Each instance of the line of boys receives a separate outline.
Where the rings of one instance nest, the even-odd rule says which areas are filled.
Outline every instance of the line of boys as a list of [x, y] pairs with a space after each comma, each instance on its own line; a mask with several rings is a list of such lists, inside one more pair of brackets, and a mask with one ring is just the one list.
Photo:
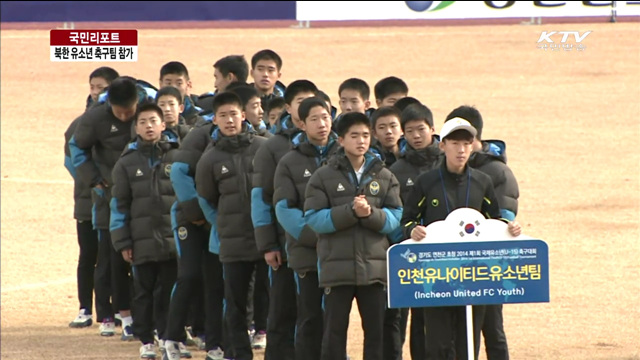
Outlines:
[[[76, 190], [92, 189], [104, 196], [104, 189], [112, 187], [111, 175], [109, 170], [131, 137], [129, 132], [125, 128], [144, 100], [150, 100], [146, 91], [143, 97], [140, 93], [141, 88], [129, 78], [118, 78], [111, 88], [111, 94], [102, 94], [99, 101], [98, 92], [93, 92], [94, 88], [103, 88], [118, 75], [110, 68], [105, 76], [105, 68], [91, 75], [90, 80], [92, 93], [87, 102], [87, 108], [93, 103], [98, 103], [100, 110], [91, 108], [90, 114], [85, 114], [75, 121], [67, 132], [65, 164], [75, 176], [74, 159], [85, 179], [76, 178]], [[92, 268], [96, 260], [91, 261], [91, 254], [96, 258], [95, 252], [84, 244], [89, 243], [95, 247], [100, 243], [105, 245], [106, 260], [98, 261], [98, 268], [106, 267], [108, 273], [111, 257], [110, 252], [115, 253], [111, 246], [111, 241], [85, 241], [87, 231], [79, 231], [78, 235], [81, 248], [81, 260], [79, 264], [78, 276], [82, 278], [78, 283], [81, 310], [78, 316], [69, 326], [74, 327], [83, 327], [91, 325], [91, 292], [92, 284], [87, 284], [93, 276]], [[106, 285], [106, 289], [100, 290], [100, 286], [96, 286], [97, 296], [98, 319], [101, 324], [100, 331], [101, 335], [110, 336], [114, 334], [114, 323], [111, 310], [99, 303], [102, 298], [109, 302], [111, 295], [109, 281], [97, 281], [97, 285]], [[175, 141], [186, 134], [182, 125], [173, 129], [180, 131], [168, 132], [171, 117], [177, 118], [177, 113], [171, 113], [171, 107], [180, 102], [180, 111], [185, 116], [191, 114], [181, 101], [189, 104], [189, 93], [172, 100], [165, 101], [157, 95], [158, 104], [163, 107], [163, 116], [166, 120], [168, 130], [163, 132], [168, 138]], [[177, 63], [168, 63], [161, 72], [161, 84], [174, 81], [174, 85], [183, 91], [191, 87], [184, 65]], [[95, 227], [108, 227], [108, 210], [105, 217], [104, 204], [110, 201], [105, 197], [99, 204], [94, 202], [92, 219]], [[79, 224], [87, 220], [87, 199], [78, 196], [74, 212]], [[123, 341], [132, 338], [131, 319], [123, 329]], [[104, 211], [98, 220], [95, 210], [99, 208]], [[185, 71], [174, 71], [177, 64], [183, 67]], [[75, 130], [80, 121], [82, 128], [82, 133]], [[102, 230], [97, 231], [108, 236], [110, 232]], [[180, 123], [190, 123], [181, 117]], [[118, 283], [128, 285], [126, 279]], [[129, 297], [121, 295], [122, 302]], [[158, 95], [166, 89], [170, 90], [174, 88], [163, 88]], [[115, 256], [116, 260], [123, 259], [119, 256]], [[93, 154], [98, 155], [94, 161]]]
[[[274, 150], [270, 150], [270, 147], [264, 146], [265, 151], [259, 150], [257, 155], [279, 152], [271, 159], [275, 159], [275, 162], [268, 162], [269, 158], [267, 157], [263, 159], [264, 161], [253, 162], [256, 164], [255, 170], [256, 175], [254, 185], [250, 185], [253, 179], [245, 179], [245, 182], [240, 182], [244, 188], [253, 188], [250, 192], [251, 203], [250, 207], [254, 213], [252, 214], [253, 220], [256, 230], [256, 239], [261, 252], [265, 253], [264, 258], [270, 266], [270, 274], [272, 290], [271, 295], [272, 299], [271, 304], [286, 304], [279, 306], [271, 306], [269, 315], [269, 321], [275, 325], [271, 326], [267, 325], [267, 334], [271, 345], [272, 339], [275, 346], [267, 346], [267, 358], [269, 358], [269, 353], [273, 354], [273, 358], [293, 358], [293, 352], [292, 339], [294, 338], [291, 333], [294, 327], [290, 325], [296, 321], [296, 317], [291, 315], [291, 311], [283, 311], [283, 309], [291, 309], [290, 304], [295, 310], [295, 299], [293, 299], [292, 294], [294, 290], [294, 286], [298, 288], [298, 305], [300, 309], [301, 299], [305, 299], [299, 295], [303, 292], [302, 288], [305, 281], [301, 279], [310, 279], [306, 277], [308, 271], [313, 272], [309, 267], [313, 265], [303, 265], [307, 268], [303, 268], [290, 264], [287, 267], [285, 253], [293, 252], [295, 253], [294, 247], [298, 243], [290, 238], [295, 239], [296, 230], [290, 230], [287, 228], [286, 234], [288, 238], [284, 241], [282, 231], [278, 232], [279, 223], [274, 224], [273, 218], [268, 216], [262, 216], [260, 215], [278, 213], [287, 214], [288, 207], [282, 205], [282, 200], [278, 202], [278, 197], [274, 197], [274, 193], [278, 187], [278, 185], [275, 180], [272, 181], [268, 179], [274, 179], [274, 172], [277, 173], [275, 166], [280, 158], [288, 151], [290, 143], [294, 143], [297, 150], [306, 148], [303, 146], [299, 146], [301, 138], [305, 137], [301, 134], [296, 134], [300, 131], [294, 129], [307, 129], [305, 118], [299, 119], [303, 116], [294, 116], [300, 114], [307, 114], [298, 111], [298, 108], [303, 99], [308, 97], [312, 97], [317, 94], [317, 90], [313, 84], [301, 82], [302, 90], [308, 90], [307, 92], [303, 91], [293, 94], [293, 98], [288, 99], [285, 92], [285, 100], [287, 112], [280, 120], [275, 127], [279, 131], [273, 131], [282, 134], [286, 134], [282, 137], [284, 142], [282, 140], [274, 141], [281, 138], [277, 136], [268, 141], [274, 144], [279, 143], [286, 145], [286, 146], [281, 145]], [[379, 139], [379, 153], [385, 154], [384, 158], [388, 165], [393, 162], [388, 159], [401, 156], [409, 160], [413, 156], [420, 160], [425, 161], [424, 159], [420, 159], [421, 154], [416, 151], [414, 155], [411, 151], [403, 151], [400, 147], [402, 144], [397, 143], [400, 137], [399, 135], [400, 120], [402, 120], [402, 127], [405, 128], [405, 126], [408, 121], [400, 114], [398, 110], [393, 111], [393, 108], [383, 108], [378, 111], [376, 115], [371, 118], [374, 125], [374, 130], [376, 138]], [[240, 323], [245, 321], [239, 320], [245, 318], [243, 311], [246, 308], [241, 301], [243, 297], [246, 301], [246, 291], [243, 289], [227, 289], [227, 293], [229, 293], [227, 301], [231, 300], [238, 305], [235, 309], [228, 309], [227, 314], [231, 313], [232, 321], [234, 324], [233, 329], [230, 329], [230, 343], [235, 350], [237, 358], [245, 358], [244, 355], [250, 358], [250, 348], [248, 348], [246, 343], [248, 339], [246, 336], [240, 336], [241, 333], [246, 333]], [[366, 95], [363, 87], [359, 85], [357, 79], [351, 79], [340, 86], [340, 95], [341, 99], [340, 104], [345, 114], [350, 110], [354, 110], [358, 111], [363, 108], [365, 111], [368, 107], [368, 86], [366, 89]], [[422, 134], [416, 136], [419, 140], [413, 144], [410, 144], [409, 149], [410, 150], [421, 150], [430, 147], [430, 151], [432, 151], [434, 142], [432, 143], [431, 139], [428, 139], [428, 135], [433, 131], [433, 125], [430, 113], [426, 107], [422, 106], [422, 108], [416, 107], [412, 111], [418, 115], [413, 115], [415, 119], [419, 120], [422, 119], [422, 125], [413, 123], [417, 128], [413, 130], [412, 126], [405, 130], [407, 134], [423, 132]], [[308, 314], [304, 310], [304, 303], [297, 317], [298, 323], [297, 332], [295, 337], [296, 341], [296, 352], [300, 351], [300, 356], [304, 356], [308, 358], [310, 353], [305, 350], [305, 341], [310, 339], [305, 339], [304, 332], [309, 332], [309, 328], [305, 328], [305, 323], [313, 322], [315, 318], [316, 323], [318, 318], [318, 313], [310, 314], [310, 320], [305, 318], [304, 314]], [[217, 216], [216, 206], [211, 206], [212, 203], [203, 202], [203, 199], [208, 199], [204, 195], [197, 198], [194, 198], [183, 200], [193, 202], [194, 199], [200, 203], [202, 209], [207, 209], [207, 206], [210, 206], [208, 218], [205, 213], [199, 219], [190, 221], [197, 226], [196, 222], [200, 222], [200, 226], [205, 224], [202, 223], [203, 217], [207, 218], [210, 224], [216, 224], [216, 214]], [[247, 102], [241, 99], [236, 102], [237, 96], [231, 102], [224, 103], [224, 97], [220, 98], [219, 104], [212, 109], [215, 114], [221, 105], [237, 105], [236, 120], [240, 117], [240, 113], [247, 110]], [[370, 206], [363, 201], [363, 197], [359, 194], [360, 198], [354, 198], [354, 207], [356, 215], [360, 212], [360, 214], [365, 214], [372, 211]], [[382, 105], [385, 98], [400, 98], [408, 92], [407, 90], [400, 89], [401, 91], [389, 94], [394, 96], [381, 97], [376, 96], [378, 104]], [[189, 235], [190, 231], [186, 230], [181, 230], [185, 227], [178, 227], [176, 230], [175, 218], [173, 226], [178, 239], [186, 238]], [[229, 125], [229, 127], [220, 127], [220, 123], [217, 123], [218, 127], [217, 131], [222, 133], [221, 141], [225, 139], [225, 137], [230, 137], [229, 133], [225, 134], [225, 129], [230, 131], [239, 130], [234, 128], [235, 125]], [[264, 235], [264, 227], [268, 228], [270, 226], [275, 228], [275, 235], [277, 239], [275, 243], [268, 243], [273, 236]], [[213, 248], [215, 254], [216, 242], [222, 240], [216, 236], [218, 235], [215, 231], [211, 231], [211, 241], [209, 241], [209, 245], [210, 249]], [[219, 170], [221, 173], [217, 175], [233, 174], [226, 177], [228, 177], [234, 174], [230, 168], [233, 167], [229, 163], [228, 166], [223, 165]], [[356, 153], [365, 148], [365, 142], [363, 133], [367, 131], [357, 132], [362, 139], [356, 148]], [[322, 158], [322, 150], [319, 151], [320, 160], [316, 161], [317, 165], [323, 164], [327, 161], [326, 154]], [[286, 219], [292, 219], [286, 215], [282, 215], [277, 217], [280, 223], [284, 226], [287, 221]], [[313, 233], [310, 231], [309, 224], [305, 227], [301, 228], [298, 237], [302, 236], [302, 232]], [[303, 173], [303, 177], [308, 177], [313, 173], [315, 169], [305, 169]], [[375, 357], [374, 353], [381, 354], [383, 351], [376, 351], [370, 346], [371, 350], [365, 352], [371, 355]], [[391, 355], [387, 355], [388, 341], [385, 341], [385, 358], [396, 358]], [[268, 207], [267, 212], [259, 215], [260, 205]], [[367, 343], [377, 345], [382, 344], [382, 337], [381, 335], [379, 341], [370, 341]], [[170, 170], [172, 181], [174, 176], [174, 172], [180, 167], [173, 165], [175, 166]], [[330, 133], [328, 129], [321, 129], [320, 133], [323, 136]], [[250, 134], [246, 131], [251, 128], [247, 124], [243, 126], [245, 129], [241, 134]], [[243, 272], [242, 272], [237, 270], [229, 272], [241, 277]], [[401, 204], [398, 200], [393, 207], [395, 208], [396, 212], [400, 208]], [[313, 294], [306, 300], [316, 301], [320, 298], [316, 295], [314, 299]], [[293, 276], [291, 270], [286, 270], [292, 268], [295, 272], [295, 285], [292, 285]], [[404, 183], [405, 187], [409, 186], [413, 180], [409, 177], [406, 183]], [[348, 134], [350, 125], [347, 129], [342, 128], [342, 134], [344, 135]], [[428, 160], [435, 163], [435, 158], [434, 154], [430, 153], [431, 158]], [[319, 344], [319, 341], [312, 342], [306, 346], [311, 346]], [[369, 196], [375, 195], [373, 189], [369, 189]], [[277, 302], [273, 301], [275, 297], [279, 296], [282, 300]], [[311, 305], [311, 309], [307, 310], [312, 312], [318, 308]], [[349, 90], [355, 90], [356, 96], [348, 96], [351, 95], [355, 95], [353, 93], [349, 94]], [[220, 119], [233, 118], [233, 116], [228, 116], [225, 115]], [[384, 279], [379, 279], [377, 280], [380, 284], [384, 284]], [[273, 204], [279, 204], [275, 211], [273, 209]], [[355, 103], [357, 105], [364, 105], [359, 108], [351, 105]], [[342, 351], [341, 357], [344, 358], [345, 347]], [[241, 200], [246, 201], [249, 197], [241, 197]], [[315, 293], [318, 294], [318, 287], [315, 285]], [[126, 257], [130, 256], [130, 252], [122, 255]], [[217, 91], [221, 92], [223, 90], [220, 85]], [[271, 194], [265, 197], [265, 190]], [[320, 354], [319, 350], [311, 353], [314, 354]], [[317, 111], [321, 109], [317, 106], [313, 109]], [[313, 122], [317, 120], [318, 116], [312, 118]], [[286, 190], [290, 191], [293, 187], [286, 187]], [[298, 191], [298, 196], [303, 195], [299, 189]], [[400, 353], [401, 351], [401, 346], [404, 339], [402, 339], [400, 343]], [[384, 212], [384, 214], [391, 214], [391, 210], [387, 210], [390, 212]], [[204, 263], [215, 263], [215, 261], [207, 261]], [[283, 274], [279, 276], [272, 276], [275, 274], [281, 273]], [[327, 330], [332, 328], [329, 326], [325, 328], [325, 333]], [[236, 75], [230, 72], [225, 76], [229, 77], [229, 73], [234, 76]], [[323, 109], [330, 114], [329, 108]], [[251, 168], [249, 168], [246, 174], [251, 173]], [[213, 105], [216, 101], [216, 97], [213, 97]], [[354, 171], [357, 179], [358, 172], [353, 169]], [[337, 348], [333, 345], [328, 348], [335, 349]], [[209, 304], [214, 302], [206, 300], [206, 303]], [[221, 341], [214, 341], [214, 343], [221, 344]], [[412, 112], [409, 112], [407, 116], [411, 117]], [[423, 169], [428, 166], [422, 163]], [[208, 183], [203, 180], [198, 183]], [[393, 216], [386, 218], [385, 222], [391, 218]], [[388, 227], [396, 228], [398, 227], [389, 225]], [[312, 286], [307, 288], [313, 289], [314, 287], [312, 282]], [[238, 293], [240, 296], [235, 296], [234, 292]], [[212, 323], [207, 318], [207, 324]], [[345, 126], [350, 123], [351, 119], [349, 122], [345, 122]], [[378, 86], [376, 86], [376, 93], [378, 93]], [[302, 342], [300, 346], [297, 346], [298, 342]], [[357, 97], [360, 97], [360, 104], [358, 101]], [[338, 345], [337, 349], [341, 349], [342, 347]], [[266, 181], [265, 186], [260, 186]], [[292, 90], [296, 90], [296, 86], [294, 86]], [[230, 136], [236, 136], [234, 132]], [[240, 316], [234, 312], [240, 312]], [[313, 327], [311, 327], [311, 333], [313, 333]], [[256, 123], [252, 121], [251, 122], [254, 126]], [[115, 231], [119, 228], [113, 227]], [[325, 294], [326, 292], [328, 287], [325, 287]], [[219, 149], [221, 152], [224, 146]], [[360, 181], [353, 181], [357, 184]], [[377, 193], [381, 190], [374, 190]], [[356, 94], [359, 90], [361, 94]], [[227, 142], [222, 141], [222, 145]], [[261, 170], [261, 168], [266, 168], [266, 170]], [[176, 194], [180, 192], [176, 189]], [[321, 231], [327, 229], [320, 228]], [[286, 251], [281, 250], [286, 247]], [[325, 307], [325, 317], [327, 313]], [[324, 358], [334, 358], [329, 356]], [[263, 141], [261, 140], [256, 142], [259, 143]], [[263, 176], [264, 172], [268, 175]], [[321, 147], [324, 145], [315, 145]], [[338, 186], [337, 191], [341, 188]], [[246, 280], [246, 272], [245, 277], [243, 280]], [[215, 71], [219, 71], [217, 67]], [[346, 101], [342, 101], [344, 97]], [[234, 123], [231, 119], [230, 123]], [[333, 146], [330, 148], [338, 148]], [[211, 150], [215, 151], [215, 147]], [[417, 177], [416, 173], [413, 177]], [[201, 193], [199, 189], [197, 193]], [[178, 194], [178, 198], [180, 201], [180, 197]], [[325, 299], [329, 298], [325, 295]], [[226, 306], [230, 306], [228, 302]], [[316, 332], [316, 340], [317, 338], [317, 330]], [[365, 348], [367, 348], [367, 344], [365, 344]], [[303, 134], [308, 137], [308, 134]], [[281, 220], [282, 217], [286, 220]], [[225, 282], [225, 287], [228, 285]], [[289, 118], [286, 117], [288, 113]], [[296, 142], [292, 140], [297, 139]], [[357, 199], [357, 206], [355, 203]], [[316, 275], [316, 282], [317, 280], [317, 273]], [[330, 318], [335, 319], [335, 317], [331, 317]], [[388, 338], [384, 336], [385, 340]], [[317, 98], [314, 99], [318, 102]], [[343, 326], [342, 323], [339, 327]], [[323, 344], [324, 347], [326, 340]], [[358, 123], [356, 120], [354, 123]], [[366, 147], [368, 151], [368, 145]], [[215, 173], [213, 175], [215, 179]], [[114, 239], [114, 245], [116, 242]], [[213, 252], [207, 252], [210, 254]], [[404, 326], [400, 327], [404, 329]], [[246, 166], [247, 162], [244, 163]], [[206, 342], [208, 345], [209, 341]], [[170, 351], [167, 352], [169, 355]], [[140, 118], [138, 117], [136, 121]], [[219, 196], [223, 194], [218, 194]], [[392, 224], [394, 223], [390, 220]]]

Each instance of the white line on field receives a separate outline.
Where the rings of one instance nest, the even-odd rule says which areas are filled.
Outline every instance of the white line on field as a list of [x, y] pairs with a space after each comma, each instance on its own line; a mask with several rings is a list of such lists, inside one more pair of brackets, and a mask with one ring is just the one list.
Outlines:
[[74, 183], [73, 181], [69, 180], [43, 180], [39, 179], [17, 178], [2, 178], [0, 179], [4, 182], [29, 183], [36, 184], [54, 184], [73, 185]]
[[3, 293], [30, 290], [42, 288], [57, 285], [61, 285], [75, 282], [78, 280], [74, 277], [68, 277], [70, 278], [65, 278], [37, 283], [16, 285], [14, 286], [4, 286], [0, 289], [2, 294]]

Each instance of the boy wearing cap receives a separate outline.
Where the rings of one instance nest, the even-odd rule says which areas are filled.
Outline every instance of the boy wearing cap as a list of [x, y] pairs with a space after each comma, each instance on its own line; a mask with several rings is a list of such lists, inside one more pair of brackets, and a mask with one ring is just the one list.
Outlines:
[[[504, 142], [499, 140], [482, 141], [483, 118], [476, 108], [469, 106], [460, 106], [452, 111], [447, 117], [447, 121], [453, 118], [460, 117], [470, 122], [477, 132], [473, 145], [473, 152], [469, 160], [469, 165], [489, 175], [493, 183], [495, 192], [498, 198], [502, 217], [513, 222], [517, 213], [519, 192], [518, 183], [513, 173], [506, 163], [506, 146]], [[488, 305], [482, 330], [482, 334], [485, 340], [485, 348], [488, 360], [504, 360], [509, 359], [508, 346], [503, 324], [502, 305]]]
[[[491, 180], [489, 176], [469, 166], [468, 161], [473, 149], [473, 141], [478, 131], [467, 121], [460, 118], [455, 118], [445, 123], [440, 133], [441, 141], [439, 145], [445, 156], [441, 166], [419, 176], [404, 205], [404, 210], [401, 222], [405, 238], [421, 241], [426, 237], [426, 226], [434, 222], [444, 220], [453, 210], [464, 207], [475, 209], [488, 218], [501, 219], [500, 210]], [[467, 360], [466, 319], [465, 307], [457, 306], [455, 307], [433, 307], [425, 308], [426, 337], [426, 359], [450, 359]], [[485, 306], [473, 306], [475, 357], [478, 357], [480, 332], [485, 314]], [[508, 222], [509, 232], [514, 236], [520, 235], [522, 227], [516, 222]]]

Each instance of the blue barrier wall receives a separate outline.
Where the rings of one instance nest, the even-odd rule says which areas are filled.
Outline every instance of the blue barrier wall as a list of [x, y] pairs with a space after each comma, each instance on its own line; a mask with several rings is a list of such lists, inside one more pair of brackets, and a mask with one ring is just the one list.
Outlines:
[[296, 20], [296, 1], [167, 1], [148, 2], [144, 1], [32, 1], [28, 2], [18, 1], [1, 1], [0, 6], [0, 21], [5, 22], [98, 22], [121, 21], [125, 22], [142, 21], [181, 21], [185, 20], [198, 21], [227, 20]]

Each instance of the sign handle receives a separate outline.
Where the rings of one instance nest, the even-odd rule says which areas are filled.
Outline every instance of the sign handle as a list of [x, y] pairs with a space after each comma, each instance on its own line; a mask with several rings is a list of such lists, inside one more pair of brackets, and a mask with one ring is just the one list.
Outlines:
[[471, 305], [466, 305], [466, 319], [467, 341], [467, 347], [468, 355], [467, 359], [470, 360], [475, 359], [474, 342], [473, 319], [473, 310]]

